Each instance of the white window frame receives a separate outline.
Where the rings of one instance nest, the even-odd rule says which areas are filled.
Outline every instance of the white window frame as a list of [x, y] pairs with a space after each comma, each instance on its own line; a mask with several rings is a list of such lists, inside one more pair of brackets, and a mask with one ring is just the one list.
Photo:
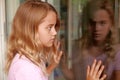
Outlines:
[[6, 80], [5, 73], [3, 69], [4, 69], [5, 59], [5, 52], [6, 46], [5, 48], [6, 40], [6, 36], [5, 38], [6, 35], [5, 28], [6, 30], [5, 26], [6, 28], [5, 23], [6, 23], [5, 16], [5, 0], [0, 0], [0, 80]]

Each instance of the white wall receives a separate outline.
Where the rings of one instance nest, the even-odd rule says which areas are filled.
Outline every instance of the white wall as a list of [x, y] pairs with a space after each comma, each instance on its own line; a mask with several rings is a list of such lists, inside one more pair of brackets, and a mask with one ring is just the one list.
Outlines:
[[6, 31], [5, 28], [6, 30], [5, 25], [5, 0], [0, 0], [0, 80], [5, 80], [5, 75], [3, 70], [4, 64], [5, 59], [4, 61], [5, 57], [5, 45], [6, 41], [5, 36], [6, 35], [5, 32]]
[[6, 31], [7, 35], [8, 36], [11, 30], [11, 26], [13, 18], [17, 9], [20, 4], [20, 1], [18, 0], [11, 0], [13, 1], [9, 0], [6, 0], [6, 16], [7, 22], [6, 20], [7, 32]]

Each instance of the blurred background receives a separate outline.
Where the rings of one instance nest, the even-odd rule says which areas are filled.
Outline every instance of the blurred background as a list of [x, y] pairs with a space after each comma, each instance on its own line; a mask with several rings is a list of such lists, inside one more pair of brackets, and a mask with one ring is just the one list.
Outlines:
[[[82, 10], [83, 6], [85, 5], [88, 0], [41, 0], [47, 2], [48, 2], [53, 5], [56, 9], [58, 11], [61, 22], [61, 29], [58, 36], [61, 41], [63, 45], [62, 48], [66, 54], [67, 56], [67, 64], [70, 69], [71, 66], [71, 60], [72, 54], [71, 56], [73, 46], [72, 45], [76, 39], [79, 39], [82, 35], [81, 31], [83, 30], [81, 26], [81, 22]], [[11, 30], [11, 28], [12, 20], [19, 5], [25, 1], [26, 0], [0, 0], [0, 80], [6, 80], [6, 77], [3, 70], [5, 59], [6, 42], [8, 37]], [[110, 0], [113, 1], [114, 5], [115, 17], [115, 21], [117, 26], [116, 28], [119, 32], [120, 34], [120, 0]], [[56, 68], [54, 72], [52, 74], [50, 78], [50, 80], [65, 80], [65, 79], [60, 69], [58, 68]]]

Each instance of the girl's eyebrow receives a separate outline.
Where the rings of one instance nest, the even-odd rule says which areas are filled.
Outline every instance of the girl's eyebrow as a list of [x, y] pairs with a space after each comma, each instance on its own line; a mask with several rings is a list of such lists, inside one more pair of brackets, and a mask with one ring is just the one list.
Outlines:
[[107, 20], [100, 20], [98, 21], [94, 20], [90, 20], [90, 22], [94, 23], [101, 22], [105, 22]]
[[54, 26], [56, 24], [48, 24], [48, 26]]

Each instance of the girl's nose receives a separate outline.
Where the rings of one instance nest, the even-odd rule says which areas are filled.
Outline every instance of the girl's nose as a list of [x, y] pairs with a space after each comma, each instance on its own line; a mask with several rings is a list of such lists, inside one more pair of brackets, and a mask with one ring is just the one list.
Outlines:
[[57, 32], [55, 28], [53, 28], [52, 31], [52, 35], [57, 35]]

